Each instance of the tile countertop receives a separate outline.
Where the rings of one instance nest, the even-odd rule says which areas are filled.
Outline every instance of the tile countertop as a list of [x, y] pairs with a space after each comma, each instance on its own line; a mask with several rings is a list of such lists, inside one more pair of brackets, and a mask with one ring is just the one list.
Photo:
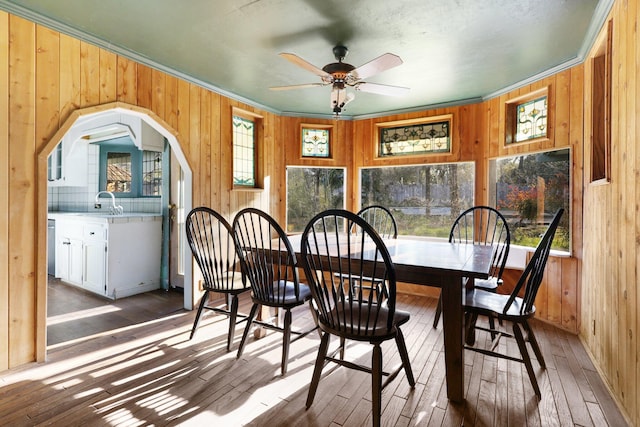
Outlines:
[[61, 220], [74, 220], [86, 222], [113, 223], [118, 223], [137, 222], [162, 220], [162, 215], [154, 213], [126, 213], [122, 215], [111, 215], [105, 212], [48, 212], [48, 219]]

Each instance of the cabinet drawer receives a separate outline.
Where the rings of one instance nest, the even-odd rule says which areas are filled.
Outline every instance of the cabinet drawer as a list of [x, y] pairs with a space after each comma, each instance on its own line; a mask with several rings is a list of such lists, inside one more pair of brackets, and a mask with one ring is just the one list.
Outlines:
[[103, 241], [107, 239], [107, 229], [104, 225], [100, 224], [84, 224], [84, 230], [83, 239], [86, 241], [96, 240]]

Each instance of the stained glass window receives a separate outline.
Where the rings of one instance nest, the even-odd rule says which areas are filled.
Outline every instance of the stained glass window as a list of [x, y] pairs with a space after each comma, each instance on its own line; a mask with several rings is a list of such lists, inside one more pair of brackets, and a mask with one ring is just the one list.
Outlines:
[[394, 127], [384, 127], [380, 131], [379, 156], [383, 157], [394, 156], [436, 153], [445, 153], [450, 152], [450, 121], [444, 121]]
[[547, 95], [539, 98], [522, 103], [516, 105], [517, 119], [515, 137], [515, 142], [520, 142], [528, 140], [547, 136]]
[[329, 157], [330, 151], [330, 134], [329, 129], [324, 129], [302, 128], [302, 157]]
[[142, 169], [143, 173], [142, 186], [142, 194], [145, 196], [161, 196], [162, 187], [161, 189], [162, 182], [162, 152], [147, 151], [143, 151], [142, 160]]
[[233, 115], [233, 186], [255, 187], [255, 123], [248, 119]]

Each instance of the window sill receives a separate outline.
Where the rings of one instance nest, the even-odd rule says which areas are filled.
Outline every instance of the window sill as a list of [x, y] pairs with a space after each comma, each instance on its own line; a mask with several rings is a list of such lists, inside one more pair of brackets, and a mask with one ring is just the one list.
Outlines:
[[263, 188], [253, 187], [234, 187], [230, 190], [233, 192], [242, 192], [257, 193], [262, 192], [265, 190]]
[[[515, 245], [510, 245], [508, 258], [505, 267], [511, 269], [515, 269], [522, 270], [526, 267], [527, 261], [527, 254], [534, 252], [535, 248], [531, 247], [527, 247]], [[570, 258], [572, 253], [565, 251], [555, 250], [551, 249], [550, 256], [564, 258]]]

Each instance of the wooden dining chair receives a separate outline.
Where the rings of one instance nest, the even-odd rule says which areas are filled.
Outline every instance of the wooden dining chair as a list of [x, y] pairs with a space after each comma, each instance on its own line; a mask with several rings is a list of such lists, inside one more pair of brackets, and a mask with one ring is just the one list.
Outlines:
[[[485, 245], [493, 247], [491, 268], [487, 279], [474, 279], [473, 287], [496, 293], [497, 288], [503, 283], [502, 277], [505, 267], [509, 251], [511, 238], [510, 231], [505, 218], [497, 209], [487, 206], [474, 206], [461, 213], [454, 222], [450, 230], [449, 241], [460, 243], [471, 243], [479, 245]], [[442, 300], [440, 296], [436, 309], [433, 327], [437, 327], [442, 311]]]
[[[303, 332], [292, 330], [292, 309], [308, 302], [314, 317], [316, 313], [311, 306], [311, 293], [309, 287], [300, 281], [296, 256], [286, 234], [274, 218], [265, 212], [254, 208], [247, 208], [240, 211], [234, 218], [233, 225], [237, 251], [244, 276], [251, 286], [251, 297], [253, 303], [237, 354], [237, 358], [241, 358], [252, 323], [283, 333], [283, 347], [281, 363], [281, 373], [285, 374], [287, 370], [290, 343], [317, 329], [315, 322], [313, 327]], [[285, 311], [282, 327], [272, 321], [256, 320], [257, 312], [262, 305]], [[291, 340], [292, 334], [297, 336]]]
[[[373, 426], [380, 426], [382, 390], [404, 369], [409, 385], [414, 388], [415, 383], [405, 342], [400, 328], [410, 320], [410, 313], [396, 309], [396, 279], [394, 265], [383, 241], [370, 224], [358, 215], [345, 210], [328, 210], [315, 216], [306, 227], [301, 238], [301, 252], [305, 271], [317, 312], [317, 322], [322, 332], [322, 336], [306, 403], [308, 409], [311, 405], [318, 388], [323, 368], [328, 361], [342, 366], [370, 373], [372, 377], [372, 404]], [[367, 342], [373, 346], [370, 366], [345, 360], [345, 344], [347, 340]], [[394, 339], [401, 358], [401, 364], [391, 373], [383, 371], [381, 343]], [[384, 285], [387, 292], [370, 292], [365, 296], [361, 286], [357, 292], [345, 288], [361, 280], [365, 275]], [[340, 337], [340, 345], [333, 353], [327, 354], [331, 335]], [[381, 381], [386, 376], [386, 382]]]
[[391, 211], [386, 207], [379, 205], [371, 205], [361, 209], [357, 214], [370, 224], [377, 233], [384, 239], [397, 238], [398, 232], [397, 223]]
[[[186, 219], [186, 235], [190, 248], [203, 277], [202, 284], [204, 292], [200, 301], [190, 336], [192, 340], [198, 326], [204, 309], [223, 314], [229, 317], [229, 325], [227, 341], [227, 351], [229, 351], [234, 337], [236, 324], [247, 320], [247, 316], [243, 314], [238, 315], [238, 296], [242, 293], [250, 290], [249, 285], [243, 280], [237, 260], [233, 230], [230, 224], [219, 213], [208, 207], [197, 207], [190, 211]], [[224, 294], [226, 306], [217, 305], [210, 305], [210, 299], [213, 293]]]
[[[536, 395], [541, 399], [541, 394], [526, 344], [529, 342], [537, 358], [539, 364], [544, 369], [546, 365], [533, 331], [529, 324], [528, 320], [534, 317], [536, 309], [534, 303], [543, 278], [545, 268], [551, 248], [552, 242], [564, 210], [559, 209], [540, 241], [526, 267], [510, 295], [503, 295], [477, 288], [467, 291], [465, 299], [465, 323], [466, 349], [488, 355], [496, 356], [505, 359], [524, 363]], [[521, 355], [520, 359], [515, 357], [495, 351], [502, 336], [515, 338]], [[512, 324], [513, 334], [497, 330], [493, 327], [486, 328], [477, 325], [478, 316], [486, 316], [490, 319], [495, 318]], [[492, 333], [493, 338], [490, 348], [480, 347], [475, 346], [475, 330], [482, 330]]]
[[[380, 205], [370, 205], [357, 212], [357, 215], [361, 217], [384, 239], [396, 239], [398, 235], [398, 230], [396, 221], [393, 215], [389, 209]], [[360, 285], [368, 292], [382, 292], [385, 297], [386, 288], [376, 281], [369, 277], [362, 277], [361, 280], [354, 281], [351, 285], [351, 289], [354, 293], [358, 293]]]

